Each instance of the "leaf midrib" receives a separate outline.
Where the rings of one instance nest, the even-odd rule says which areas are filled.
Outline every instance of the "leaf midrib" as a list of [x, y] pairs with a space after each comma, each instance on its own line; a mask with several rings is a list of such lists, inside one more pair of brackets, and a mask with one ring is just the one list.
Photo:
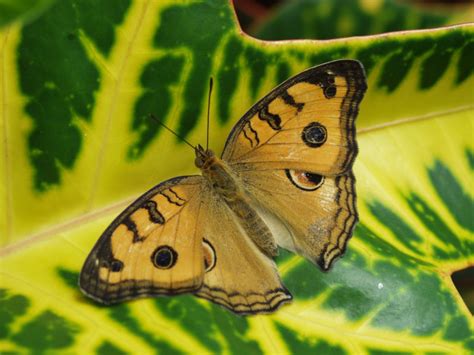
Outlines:
[[[7, 242], [10, 241], [12, 234], [12, 191], [10, 163], [10, 159], [8, 139], [8, 131], [7, 126], [8, 122], [7, 117], [7, 106], [6, 104], [7, 100], [6, 65], [6, 48], [8, 41], [10, 30], [8, 27], [5, 32], [4, 39], [1, 48], [2, 57], [0, 61], [3, 64], [0, 70], [3, 74], [1, 84], [2, 99], [0, 100], [3, 104], [2, 105], [1, 113], [3, 121], [3, 131], [4, 157], [4, 167], [5, 197], [5, 229]], [[0, 254], [1, 256], [1, 249]]]
[[106, 147], [109, 140], [112, 122], [116, 108], [121, 84], [126, 71], [124, 69], [128, 60], [130, 59], [130, 55], [140, 29], [144, 22], [143, 20], [150, 4], [150, 1], [146, 1], [143, 5], [139, 18], [137, 18], [136, 25], [129, 43], [125, 50], [116, 81], [110, 106], [108, 115], [107, 116], [104, 130], [98, 156], [97, 154], [96, 166], [93, 175], [90, 195], [87, 204], [87, 209], [91, 209], [94, 204], [94, 199], [97, 193], [97, 189], [99, 185], [99, 181], [104, 163]]

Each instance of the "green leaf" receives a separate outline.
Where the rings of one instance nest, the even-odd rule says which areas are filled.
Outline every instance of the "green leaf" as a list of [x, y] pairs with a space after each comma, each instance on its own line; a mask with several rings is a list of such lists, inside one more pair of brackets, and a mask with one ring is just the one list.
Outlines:
[[473, 4], [459, 4], [460, 6], [435, 5], [422, 7], [394, 0], [369, 1], [357, 0], [300, 0], [294, 1], [282, 2], [273, 15], [265, 21], [256, 21], [257, 26], [250, 26], [251, 34], [261, 39], [268, 40], [281, 40], [303, 38], [326, 39], [341, 38], [349, 36], [363, 36], [396, 31], [433, 28], [469, 22], [474, 21]]
[[[261, 42], [241, 33], [228, 1], [189, 2], [80, 0], [72, 2], [57, 2], [30, 24], [9, 26], [1, 32], [0, 78], [0, 212], [1, 259], [0, 270], [0, 347], [4, 352], [131, 353], [413, 353], [470, 353], [474, 347], [473, 319], [451, 280], [450, 273], [474, 264], [473, 198], [474, 153], [472, 88], [474, 84], [473, 66], [474, 26], [470, 24], [424, 31], [411, 31], [327, 41]], [[151, 112], [193, 143], [205, 142], [206, 105], [209, 76], [216, 78], [211, 108], [211, 146], [219, 152], [232, 126], [253, 103], [282, 81], [308, 67], [339, 58], [361, 59], [367, 70], [369, 87], [357, 120], [360, 151], [355, 167], [361, 221], [344, 257], [326, 274], [296, 255], [283, 251], [278, 259], [280, 274], [296, 300], [270, 316], [240, 317], [191, 295], [135, 301], [106, 308], [82, 296], [76, 284], [83, 261], [102, 231], [121, 210], [137, 196], [167, 177], [196, 172], [192, 150], [146, 117]]]
[[22, 20], [26, 22], [32, 20], [38, 16], [48, 8], [55, 0], [0, 0], [0, 29], [6, 25], [18, 20]]

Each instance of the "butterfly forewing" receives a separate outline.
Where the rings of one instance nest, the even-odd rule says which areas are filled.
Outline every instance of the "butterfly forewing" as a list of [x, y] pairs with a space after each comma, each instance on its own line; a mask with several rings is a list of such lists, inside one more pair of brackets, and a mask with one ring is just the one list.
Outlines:
[[358, 61], [342, 60], [315, 67], [301, 73], [283, 83], [249, 110], [234, 128], [227, 141], [222, 158], [228, 161], [238, 170], [257, 170], [290, 169], [313, 171], [323, 175], [337, 175], [349, 170], [357, 153], [354, 121], [358, 111], [358, 106], [366, 89], [364, 70]]
[[361, 63], [351, 60], [339, 60], [309, 69], [286, 81], [251, 108], [235, 127], [228, 139], [223, 154], [223, 159], [227, 159], [247, 190], [261, 210], [281, 222], [285, 226], [274, 233], [279, 245], [304, 256], [327, 271], [335, 258], [343, 254], [348, 240], [357, 221], [355, 182], [352, 167], [357, 151], [355, 124], [359, 104], [366, 90], [365, 74]]
[[157, 186], [143, 195], [114, 220], [98, 241], [84, 264], [80, 278], [80, 288], [89, 296], [103, 303], [113, 303], [136, 297], [160, 294], [176, 294], [195, 290], [201, 286], [203, 277], [203, 253], [201, 241], [196, 231], [200, 206], [200, 195], [204, 178], [199, 176], [173, 178]]

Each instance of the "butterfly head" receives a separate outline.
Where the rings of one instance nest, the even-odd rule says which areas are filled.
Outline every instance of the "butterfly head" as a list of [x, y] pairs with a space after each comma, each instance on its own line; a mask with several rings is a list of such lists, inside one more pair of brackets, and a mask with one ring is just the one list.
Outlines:
[[195, 164], [198, 168], [203, 169], [205, 169], [214, 162], [215, 158], [215, 154], [212, 150], [208, 149], [204, 149], [201, 145], [198, 144], [195, 148], [195, 153], [196, 155], [195, 160]]

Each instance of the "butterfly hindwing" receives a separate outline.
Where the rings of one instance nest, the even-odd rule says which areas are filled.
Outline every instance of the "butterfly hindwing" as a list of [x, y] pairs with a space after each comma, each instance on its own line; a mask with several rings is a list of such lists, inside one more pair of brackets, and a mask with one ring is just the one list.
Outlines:
[[245, 232], [234, 215], [223, 202], [216, 199], [205, 204], [210, 207], [204, 220], [213, 221], [204, 225], [203, 234], [203, 243], [205, 251], [206, 269], [203, 285], [196, 293], [197, 296], [210, 300], [240, 314], [268, 313], [276, 309], [281, 305], [291, 300], [292, 296], [283, 285], [279, 277], [274, 261], [262, 252], [252, 240], [249, 234], [257, 231], [255, 229]]
[[102, 235], [87, 258], [80, 275], [80, 286], [85, 294], [103, 303], [110, 304], [133, 298], [161, 294], [176, 294], [195, 290], [201, 286], [203, 277], [203, 252], [201, 242], [196, 232], [200, 203], [200, 195], [204, 178], [200, 176], [174, 178], [158, 185], [139, 198], [115, 219]]
[[250, 109], [233, 129], [226, 143], [222, 157], [237, 169], [244, 170], [292, 169], [316, 172], [323, 175], [338, 175], [350, 169], [357, 153], [354, 121], [358, 111], [358, 106], [366, 89], [364, 70], [359, 62], [351, 60], [340, 60], [318, 66], [307, 70], [284, 82]]
[[318, 265], [324, 270], [328, 270], [335, 259], [344, 253], [347, 242], [358, 219], [356, 207], [355, 180], [352, 172], [333, 177], [325, 177], [321, 175], [287, 169], [285, 170], [246, 171], [242, 173], [242, 178], [249, 191], [262, 208], [281, 221], [285, 228], [279, 228], [278, 232], [274, 234], [279, 245], [303, 256]]

